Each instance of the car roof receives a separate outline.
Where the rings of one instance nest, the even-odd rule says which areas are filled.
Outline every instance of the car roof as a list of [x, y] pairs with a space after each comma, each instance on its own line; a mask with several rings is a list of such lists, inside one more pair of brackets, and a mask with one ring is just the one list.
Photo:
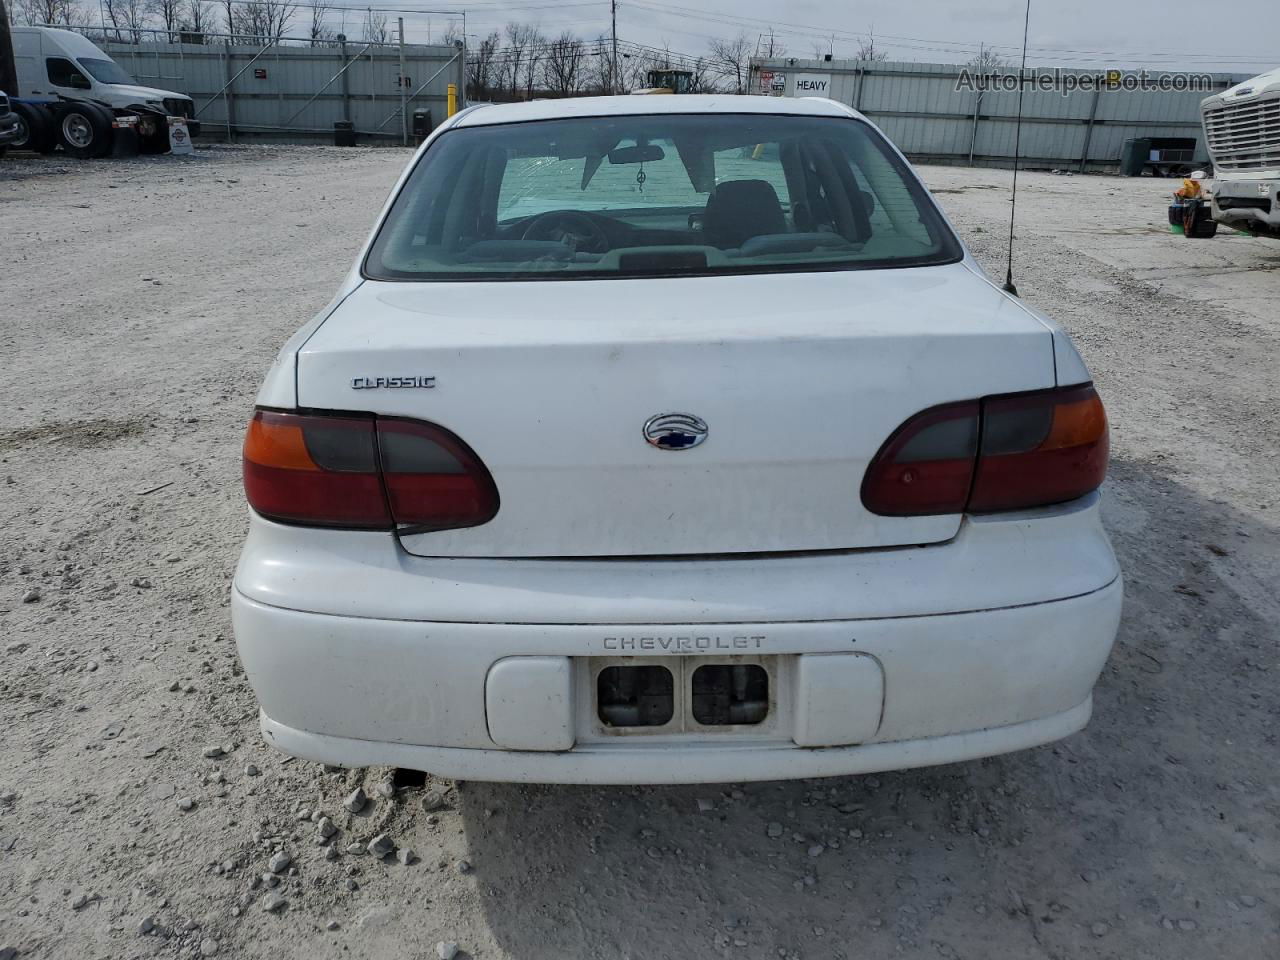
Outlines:
[[455, 121], [458, 127], [527, 122], [539, 120], [626, 115], [679, 114], [757, 114], [766, 115], [847, 117], [859, 115], [849, 107], [826, 98], [791, 98], [719, 94], [705, 95], [624, 95], [538, 100], [520, 103], [485, 105], [468, 110]]
[[60, 52], [76, 58], [86, 57], [98, 59], [110, 57], [89, 39], [74, 31], [49, 27], [13, 27], [10, 32], [39, 35], [52, 42], [52, 46], [61, 47], [61, 51], [47, 48], [47, 55]]

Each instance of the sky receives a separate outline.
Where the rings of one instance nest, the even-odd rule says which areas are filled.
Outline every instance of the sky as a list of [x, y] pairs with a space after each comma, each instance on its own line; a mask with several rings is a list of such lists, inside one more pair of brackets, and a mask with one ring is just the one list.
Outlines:
[[[757, 0], [618, 0], [618, 34], [623, 39], [694, 55], [705, 52], [709, 39], [745, 33], [754, 41], [772, 25], [788, 56], [813, 56], [814, 43], [832, 44], [836, 58], [854, 55], [859, 39], [871, 35], [893, 60], [964, 63], [985, 43], [1015, 63], [1020, 56], [1025, 0], [792, 0], [785, 2]], [[1254, 74], [1279, 66], [1280, 0], [1235, 0], [1217, 4], [1170, 0], [1032, 0], [1028, 62], [1045, 66], [1227, 71]], [[465, 10], [469, 43], [510, 20], [538, 23], [546, 34], [568, 29], [588, 39], [609, 32], [609, 0], [463, 0], [443, 1], [439, 10]], [[415, 13], [406, 18], [406, 35], [410, 42], [424, 42], [428, 28], [437, 37], [449, 23], [450, 15]], [[426, 5], [405, 0], [373, 0], [384, 7], [424, 10]]]

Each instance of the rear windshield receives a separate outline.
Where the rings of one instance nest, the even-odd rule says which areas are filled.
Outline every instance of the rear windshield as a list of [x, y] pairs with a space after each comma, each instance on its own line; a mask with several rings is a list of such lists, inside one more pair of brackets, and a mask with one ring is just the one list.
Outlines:
[[78, 63], [83, 67], [97, 80], [102, 83], [121, 84], [132, 84], [134, 79], [114, 61], [105, 59], [87, 58], [79, 58]]
[[578, 279], [913, 266], [951, 262], [961, 257], [957, 241], [916, 179], [872, 127], [856, 119], [719, 114], [677, 115], [664, 114], [584, 118], [459, 128], [444, 132], [425, 153], [396, 198], [366, 260], [366, 277], [395, 280]]

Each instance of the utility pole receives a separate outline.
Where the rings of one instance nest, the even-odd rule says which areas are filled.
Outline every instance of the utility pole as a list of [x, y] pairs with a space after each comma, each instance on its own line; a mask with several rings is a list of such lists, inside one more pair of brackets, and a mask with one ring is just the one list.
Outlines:
[[401, 109], [402, 146], [408, 146], [407, 86], [405, 72], [405, 38], [404, 17], [398, 17], [399, 45], [399, 78]]
[[617, 11], [617, 0], [611, 0], [611, 27], [612, 51], [610, 93], [616, 95], [618, 91], [618, 48], [616, 15]]

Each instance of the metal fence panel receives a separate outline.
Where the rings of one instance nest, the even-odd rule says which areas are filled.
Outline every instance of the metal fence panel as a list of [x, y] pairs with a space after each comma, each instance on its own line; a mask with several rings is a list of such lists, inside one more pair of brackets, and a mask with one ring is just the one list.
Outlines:
[[[191, 95], [204, 137], [233, 139], [246, 136], [299, 140], [330, 138], [336, 121], [351, 120], [357, 135], [399, 141], [402, 135], [400, 45], [351, 41], [341, 45], [303, 45], [296, 41], [252, 43], [217, 41], [211, 36], [206, 43], [124, 42], [95, 36], [93, 40], [141, 83]], [[435, 125], [447, 116], [448, 84], [456, 84], [460, 97], [464, 84], [464, 51], [451, 45], [404, 45], [405, 114], [427, 108]]]
[[[768, 88], [782, 75], [781, 95], [794, 96], [796, 74], [817, 75], [830, 79], [829, 96], [861, 111], [887, 134], [903, 152], [915, 160], [1010, 166], [1015, 154], [1018, 102], [1017, 90], [957, 90], [961, 68], [957, 65], [845, 60], [826, 61], [791, 58], [752, 59], [751, 88], [754, 93]], [[1065, 95], [1057, 91], [1029, 90], [1023, 93], [1020, 156], [1028, 166], [1079, 169], [1115, 169], [1125, 139], [1137, 137], [1185, 137], [1197, 139], [1196, 156], [1207, 162], [1207, 151], [1202, 141], [1199, 106], [1204, 97], [1248, 78], [1245, 74], [1212, 73], [1213, 90], [1201, 92], [1114, 90], [1075, 90]]]
[[[290, 139], [328, 138], [336, 121], [349, 120], [360, 135], [398, 141], [401, 131], [400, 46], [349, 41], [343, 46], [315, 46], [297, 41], [249, 44], [208, 35], [204, 44], [170, 43], [168, 34], [151, 33], [158, 42], [131, 43], [91, 36], [141, 82], [192, 95], [206, 136], [265, 136]], [[830, 78], [830, 96], [867, 114], [907, 155], [920, 160], [1008, 165], [1014, 156], [1019, 95], [1014, 91], [956, 90], [961, 67], [943, 64], [776, 58], [752, 60], [752, 89], [757, 91], [764, 72], [785, 77], [782, 95], [793, 95], [796, 74], [816, 74]], [[1116, 166], [1124, 139], [1142, 136], [1201, 138], [1199, 104], [1207, 92], [1105, 91], [1027, 92], [1023, 95], [1022, 157], [1032, 166], [1108, 169]], [[464, 87], [464, 54], [453, 46], [404, 46], [407, 110], [430, 109], [434, 123], [446, 116], [448, 83]], [[1238, 74], [1211, 74], [1217, 90], [1248, 78]], [[1208, 158], [1202, 143], [1196, 156]]]

